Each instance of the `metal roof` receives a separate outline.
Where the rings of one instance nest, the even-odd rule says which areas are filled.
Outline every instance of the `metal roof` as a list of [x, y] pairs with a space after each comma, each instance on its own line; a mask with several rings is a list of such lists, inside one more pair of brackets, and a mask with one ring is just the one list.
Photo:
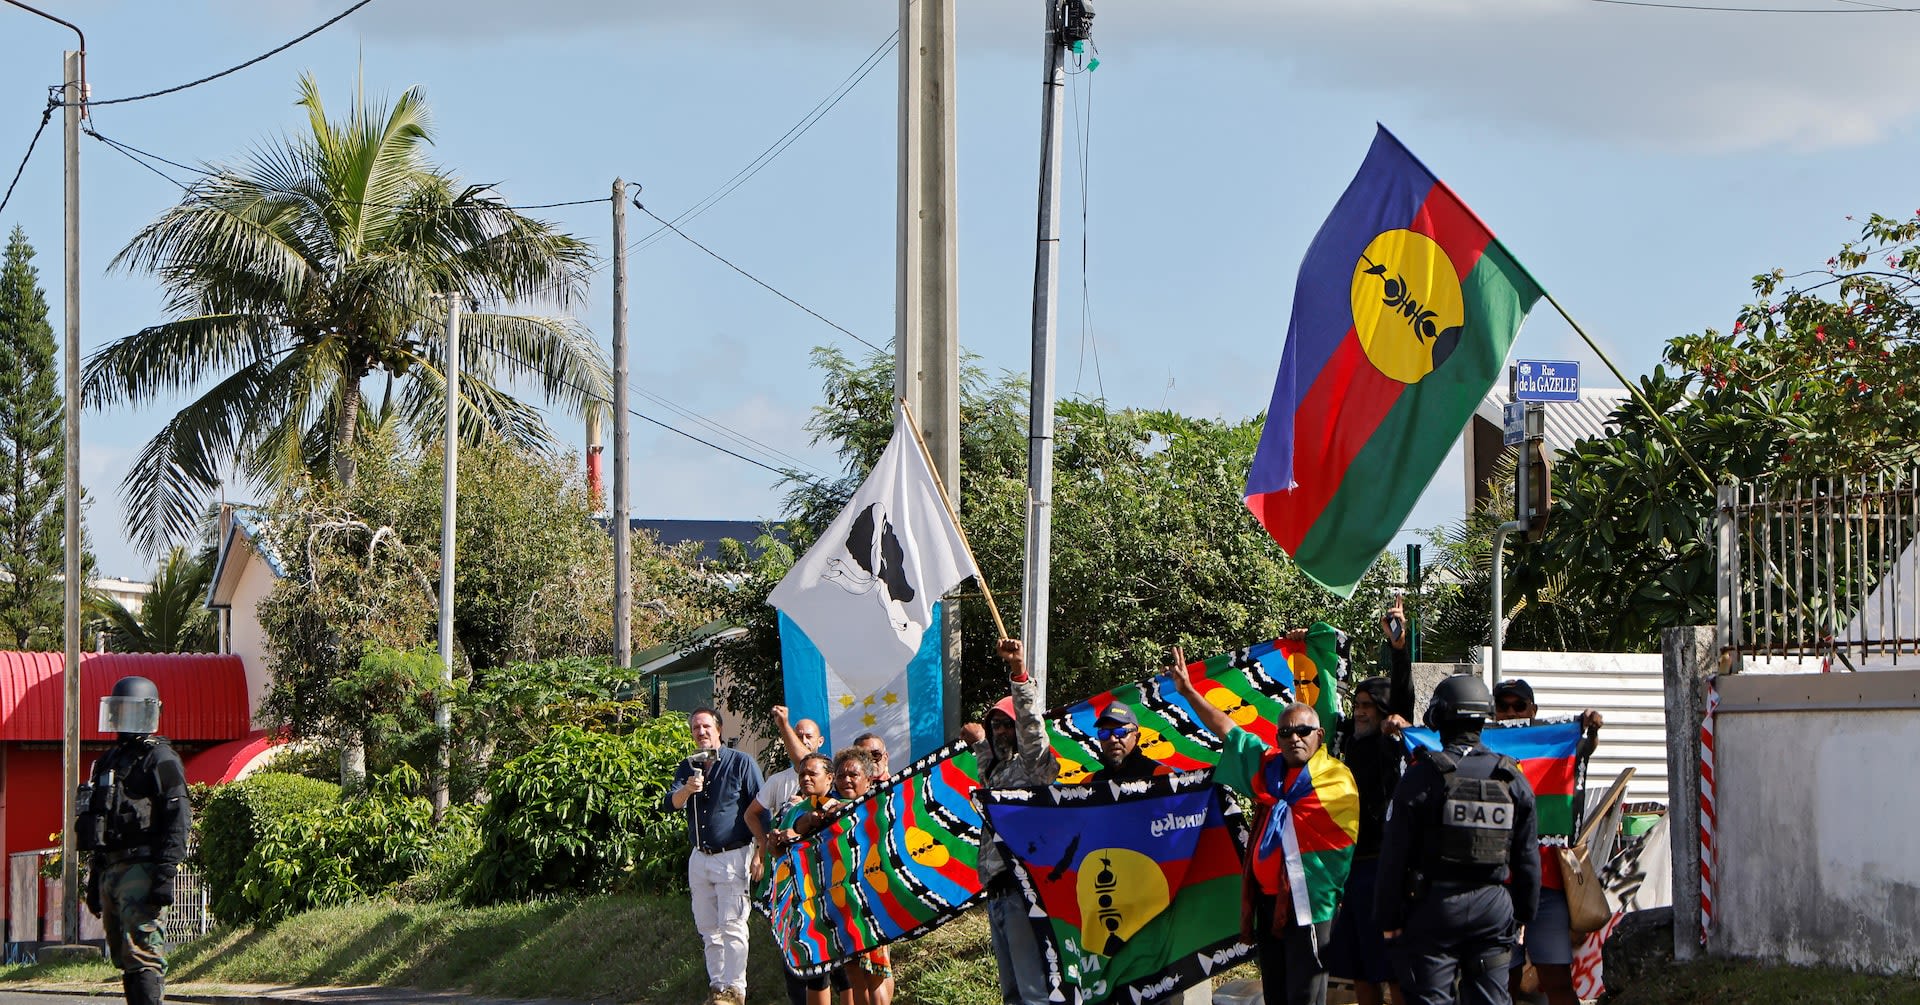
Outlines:
[[1600, 711], [1605, 719], [1597, 748], [1589, 760], [1586, 787], [1606, 788], [1627, 765], [1637, 769], [1627, 793], [1628, 801], [1668, 801], [1664, 670], [1660, 654], [1596, 654], [1507, 651], [1503, 653], [1503, 679], [1524, 679], [1531, 685], [1542, 717], [1576, 715], [1587, 708]]
[[[244, 668], [238, 655], [83, 653], [81, 657], [81, 724], [83, 740], [111, 740], [115, 737], [97, 730], [99, 702], [121, 678], [138, 675], [154, 681], [163, 699], [161, 734], [175, 740], [222, 741], [248, 736], [251, 728]], [[0, 651], [0, 741], [60, 741], [64, 739], [64, 653]]]
[[[1632, 396], [1627, 390], [1619, 388], [1581, 388], [1578, 402], [1549, 402], [1544, 407], [1545, 444], [1556, 453], [1568, 451], [1576, 442], [1584, 439], [1597, 440], [1611, 437], [1615, 430], [1610, 420], [1611, 414]], [[1503, 425], [1503, 410], [1510, 397], [1505, 387], [1497, 387], [1488, 393], [1475, 410], [1475, 415], [1490, 423], [1497, 429]]]

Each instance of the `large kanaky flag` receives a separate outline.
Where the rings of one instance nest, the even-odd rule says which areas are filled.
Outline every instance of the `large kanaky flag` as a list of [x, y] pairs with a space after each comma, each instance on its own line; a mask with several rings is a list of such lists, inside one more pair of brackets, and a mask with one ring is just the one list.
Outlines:
[[846, 745], [864, 731], [880, 734], [897, 764], [937, 750], [942, 741], [943, 713], [938, 621], [940, 597], [976, 572], [963, 538], [942, 499], [933, 474], [903, 414], [897, 408], [895, 434], [852, 500], [768, 597], [768, 603], [779, 610], [787, 704], [794, 718], [812, 718], [820, 725], [831, 749]]
[[1347, 597], [1404, 521], [1500, 372], [1517, 330], [1543, 291], [1459, 197], [1381, 126], [1359, 171], [1305, 253], [1296, 285], [1292, 317], [1260, 444], [1245, 486], [1245, 504], [1305, 574], [1339, 596]]

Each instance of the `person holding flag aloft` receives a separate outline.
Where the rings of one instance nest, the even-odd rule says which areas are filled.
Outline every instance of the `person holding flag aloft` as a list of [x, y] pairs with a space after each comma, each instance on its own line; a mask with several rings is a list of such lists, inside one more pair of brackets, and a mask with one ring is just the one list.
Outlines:
[[1310, 705], [1293, 703], [1281, 715], [1275, 748], [1241, 727], [1197, 691], [1178, 647], [1170, 673], [1177, 690], [1200, 723], [1223, 742], [1214, 780], [1253, 798], [1257, 807], [1243, 883], [1242, 936], [1256, 946], [1264, 1000], [1272, 1005], [1325, 1005], [1328, 976], [1323, 958], [1337, 902], [1348, 875], [1359, 825], [1359, 795], [1351, 773], [1323, 747], [1319, 712]]

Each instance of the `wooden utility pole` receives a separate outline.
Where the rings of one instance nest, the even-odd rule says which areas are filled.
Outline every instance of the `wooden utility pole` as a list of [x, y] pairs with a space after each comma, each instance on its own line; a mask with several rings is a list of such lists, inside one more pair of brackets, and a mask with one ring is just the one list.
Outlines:
[[614, 558], [614, 660], [617, 667], [626, 668], [631, 665], [631, 627], [632, 593], [630, 539], [631, 531], [629, 481], [630, 435], [628, 400], [629, 370], [627, 336], [627, 267], [626, 222], [627, 188], [623, 180], [616, 178], [612, 186], [613, 221], [612, 226], [613, 285], [612, 353], [613, 381], [611, 408], [614, 427], [613, 440], [614, 454], [610, 503]]
[[[957, 267], [954, 97], [955, 75], [955, 0], [900, 0], [900, 50], [898, 226], [898, 262], [896, 308], [896, 390], [920, 419], [935, 469], [953, 492], [953, 505], [960, 505]], [[945, 732], [952, 736], [961, 722], [959, 671], [961, 656], [959, 615], [949, 597], [943, 608]]]

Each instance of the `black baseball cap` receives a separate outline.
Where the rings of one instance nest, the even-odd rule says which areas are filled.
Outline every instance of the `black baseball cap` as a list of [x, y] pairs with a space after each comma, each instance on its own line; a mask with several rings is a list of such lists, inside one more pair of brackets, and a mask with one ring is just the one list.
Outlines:
[[1134, 712], [1129, 706], [1116, 701], [1108, 706], [1098, 717], [1096, 721], [1096, 726], [1116, 726], [1120, 725], [1137, 726], [1138, 722]]
[[1522, 699], [1525, 704], [1530, 705], [1536, 704], [1533, 690], [1530, 684], [1523, 679], [1512, 679], [1503, 681], [1494, 688], [1493, 693], [1496, 700], [1506, 697], [1516, 696]]

